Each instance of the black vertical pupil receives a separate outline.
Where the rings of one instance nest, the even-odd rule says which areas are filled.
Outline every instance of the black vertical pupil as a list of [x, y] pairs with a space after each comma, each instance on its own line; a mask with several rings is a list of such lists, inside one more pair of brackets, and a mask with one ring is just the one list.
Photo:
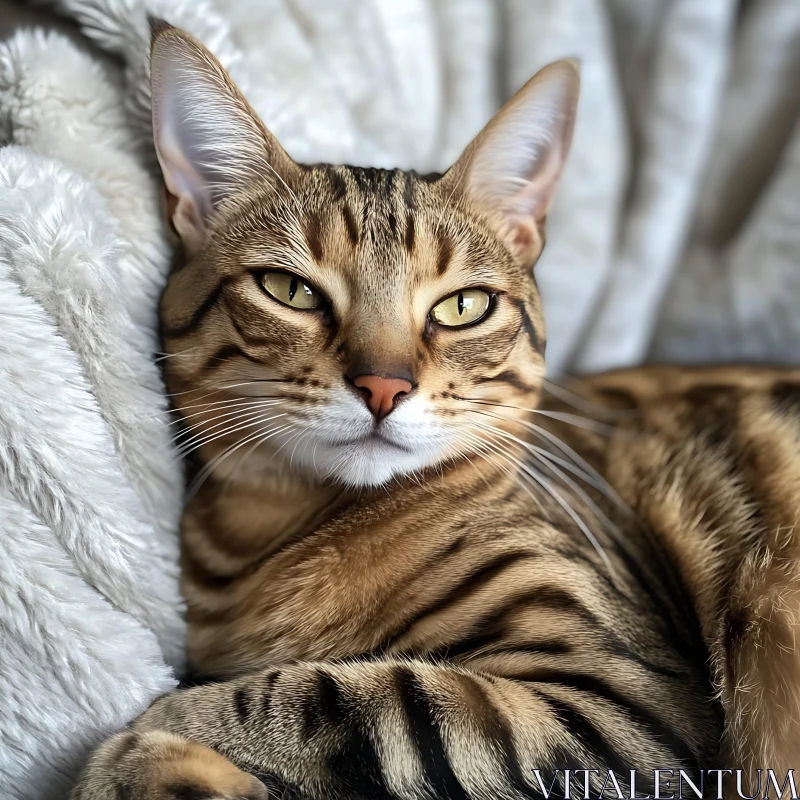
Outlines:
[[459, 293], [458, 296], [458, 311], [459, 315], [463, 315], [464, 306], [463, 297], [463, 293]]
[[298, 280], [295, 275], [291, 280], [289, 290], [289, 300], [292, 301], [297, 291], [298, 285]]

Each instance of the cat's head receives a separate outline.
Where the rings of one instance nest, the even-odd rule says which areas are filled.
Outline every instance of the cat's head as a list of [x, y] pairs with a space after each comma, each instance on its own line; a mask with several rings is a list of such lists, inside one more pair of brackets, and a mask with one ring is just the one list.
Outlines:
[[203, 458], [225, 472], [240, 464], [249, 472], [281, 464], [353, 486], [375, 485], [485, 450], [503, 451], [538, 398], [544, 371], [544, 324], [532, 268], [542, 249], [545, 216], [570, 146], [579, 87], [576, 64], [562, 61], [543, 69], [507, 103], [443, 176], [337, 166], [301, 166], [292, 160], [254, 112], [215, 58], [192, 37], [168, 25], [154, 25], [152, 68], [154, 139], [169, 196], [171, 220], [183, 243], [187, 260], [173, 272], [161, 303], [168, 386], [191, 429], [183, 442], [202, 445]]

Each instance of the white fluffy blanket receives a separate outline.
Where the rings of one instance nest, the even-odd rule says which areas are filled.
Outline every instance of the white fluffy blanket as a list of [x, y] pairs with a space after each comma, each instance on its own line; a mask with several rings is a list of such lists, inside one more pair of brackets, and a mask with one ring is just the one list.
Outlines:
[[[182, 479], [173, 452], [158, 369], [155, 305], [170, 260], [160, 219], [158, 182], [149, 141], [146, 10], [194, 32], [217, 53], [291, 153], [297, 158], [438, 170], [448, 165], [501, 101], [541, 65], [562, 55], [582, 58], [584, 81], [574, 152], [550, 220], [548, 248], [537, 271], [545, 298], [551, 370], [595, 370], [654, 358], [687, 361], [742, 358], [797, 361], [800, 321], [794, 310], [800, 300], [800, 92], [800, 2], [794, 0], [303, 0], [38, 0], [38, 16], [50, 28], [53, 11], [73, 21], [93, 47], [81, 49], [62, 34], [18, 30], [0, 49], [0, 227], [0, 798], [60, 798], [90, 744], [143, 710], [152, 698], [175, 684], [171, 666], [180, 670], [184, 634], [177, 588], [177, 528]], [[0, 0], [0, 30], [15, 14]]]

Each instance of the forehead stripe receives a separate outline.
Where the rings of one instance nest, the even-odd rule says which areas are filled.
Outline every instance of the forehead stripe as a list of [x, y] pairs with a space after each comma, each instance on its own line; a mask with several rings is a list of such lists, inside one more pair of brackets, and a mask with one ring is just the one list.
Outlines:
[[410, 212], [407, 217], [404, 241], [405, 247], [409, 254], [413, 253], [415, 245], [415, 224], [413, 215]]
[[438, 247], [437, 270], [437, 275], [443, 275], [450, 263], [453, 253], [453, 243], [448, 233], [440, 228], [437, 230]]
[[343, 199], [347, 193], [347, 186], [344, 179], [335, 169], [331, 169], [328, 174], [330, 179], [332, 192], [334, 202]]
[[407, 208], [410, 211], [415, 210], [416, 194], [415, 180], [412, 174], [406, 172], [403, 193], [404, 201]]
[[307, 218], [305, 229], [306, 239], [311, 253], [316, 262], [320, 262], [323, 256], [323, 252], [321, 236], [321, 221], [318, 213], [312, 213]]
[[356, 221], [351, 208], [346, 202], [342, 207], [342, 214], [350, 242], [354, 246], [358, 244], [360, 235]]

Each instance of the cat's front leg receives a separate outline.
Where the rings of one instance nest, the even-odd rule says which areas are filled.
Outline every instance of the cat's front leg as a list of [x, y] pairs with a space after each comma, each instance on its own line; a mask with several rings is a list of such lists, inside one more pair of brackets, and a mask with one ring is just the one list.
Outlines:
[[71, 800], [268, 800], [268, 791], [260, 781], [239, 769], [225, 757], [202, 745], [161, 730], [127, 730], [114, 736], [102, 744], [93, 754], [71, 795]]
[[[542, 796], [541, 778], [563, 793], [563, 764], [578, 764], [585, 768], [618, 767], [622, 782], [631, 769], [660, 765], [688, 769], [696, 765], [690, 749], [680, 738], [654, 734], [649, 722], [631, 718], [630, 703], [645, 702], [625, 697], [633, 688], [614, 689], [620, 704], [613, 703], [604, 695], [581, 691], [580, 706], [567, 685], [568, 672], [554, 677], [547, 671], [521, 680], [481, 674], [453, 665], [418, 660], [385, 658], [332, 662], [300, 662], [281, 669], [175, 693], [160, 700], [133, 725], [134, 731], [165, 730], [214, 749], [243, 769], [275, 778], [313, 800], [350, 800], [354, 798], [410, 800], [426, 797], [438, 800], [523, 800]], [[601, 679], [577, 676], [591, 685], [603, 686]]]

